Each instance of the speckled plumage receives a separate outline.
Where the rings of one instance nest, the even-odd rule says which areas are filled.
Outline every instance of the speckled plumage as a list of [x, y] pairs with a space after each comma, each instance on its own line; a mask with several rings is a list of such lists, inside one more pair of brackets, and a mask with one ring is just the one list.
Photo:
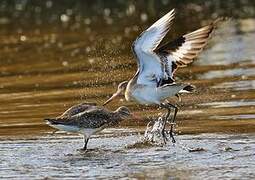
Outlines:
[[83, 102], [85, 103], [81, 103], [77, 105], [75, 105], [73, 106], [68, 109], [60, 116], [58, 117], [67, 117], [67, 116], [69, 117], [84, 111], [87, 110], [92, 109], [98, 105], [96, 103], [88, 102]]
[[124, 119], [130, 116], [130, 112], [127, 107], [123, 106], [114, 111], [110, 111], [103, 107], [98, 106], [97, 107], [95, 103], [81, 103], [70, 108], [61, 115], [55, 118], [49, 118], [44, 120], [46, 120], [48, 125], [58, 129], [70, 132], [74, 132], [85, 135], [84, 136], [85, 144], [83, 150], [87, 150], [87, 143], [91, 135], [92, 135], [100, 131], [109, 126], [112, 126], [117, 124]]
[[52, 122], [64, 125], [75, 126], [81, 128], [99, 128], [105, 125], [115, 124], [119, 121], [121, 120], [121, 119], [117, 113], [109, 111], [107, 109], [99, 107], [91, 107], [83, 111], [81, 111], [71, 116], [61, 116], [53, 121]]

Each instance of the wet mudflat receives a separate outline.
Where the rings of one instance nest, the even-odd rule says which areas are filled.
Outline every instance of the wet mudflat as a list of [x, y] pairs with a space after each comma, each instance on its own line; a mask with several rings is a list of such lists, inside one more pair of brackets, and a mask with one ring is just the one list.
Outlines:
[[[194, 84], [197, 88], [195, 93], [182, 96], [181, 103], [175, 98], [169, 99], [173, 103], [177, 103], [180, 108], [177, 117], [177, 143], [174, 147], [170, 142], [166, 147], [144, 145], [139, 143], [149, 119], [157, 117], [161, 111], [154, 107], [146, 107], [127, 102], [122, 99], [116, 100], [107, 107], [112, 110], [122, 105], [126, 105], [134, 112], [144, 117], [144, 121], [123, 121], [119, 127], [108, 129], [93, 137], [89, 143], [90, 152], [82, 153], [75, 150], [82, 147], [83, 141], [81, 137], [73, 134], [58, 133], [54, 135], [50, 134], [53, 130], [44, 123], [43, 118], [57, 116], [69, 107], [77, 103], [89, 101], [101, 104], [114, 92], [118, 83], [132, 77], [136, 70], [136, 64], [130, 50], [132, 42], [140, 32], [168, 10], [165, 5], [158, 9], [151, 9], [152, 4], [148, 4], [148, 9], [142, 10], [143, 4], [122, 4], [122, 9], [98, 3], [92, 4], [95, 9], [101, 9], [103, 14], [95, 14], [96, 10], [84, 11], [66, 8], [66, 4], [58, 5], [59, 11], [55, 11], [55, 6], [48, 1], [46, 5], [25, 4], [17, 5], [1, 5], [0, 7], [9, 7], [8, 11], [3, 11], [0, 21], [0, 149], [0, 177], [7, 178], [58, 178], [62, 177], [71, 178], [83, 177], [90, 178], [116, 178], [125, 177], [141, 179], [145, 178], [162, 177], [205, 179], [225, 178], [248, 179], [254, 177], [255, 102], [255, 28], [254, 9], [248, 9], [254, 4], [232, 4], [231, 8], [238, 5], [241, 9], [232, 11], [228, 3], [216, 6], [208, 2], [208, 6], [189, 4], [176, 4], [178, 18], [169, 34], [168, 39], [196, 29], [210, 22], [216, 15], [231, 15], [235, 17], [218, 27], [207, 47], [195, 62], [189, 66], [178, 70], [176, 80]], [[35, 6], [35, 10], [31, 9], [21, 10], [28, 5]], [[83, 6], [81, 2], [78, 7], [84, 7], [90, 10], [88, 3]], [[189, 148], [202, 151], [190, 152]], [[11, 10], [17, 14], [10, 17]]]
[[140, 130], [127, 128], [123, 129], [116, 128], [107, 130], [91, 139], [89, 143], [89, 149], [87, 153], [76, 151], [83, 146], [83, 141], [81, 137], [75, 135], [71, 135], [60, 134], [35, 137], [28, 137], [24, 139], [10, 140], [5, 140], [0, 142], [1, 155], [0, 176], [3, 178], [17, 178], [22, 179], [31, 178], [35, 179], [50, 178], [64, 178], [68, 179], [87, 178], [125, 178], [131, 178], [138, 179], [151, 178], [198, 179], [252, 179], [255, 175], [254, 169], [255, 154], [254, 150], [255, 146], [255, 134], [243, 134], [239, 135], [217, 134], [181, 135], [177, 136], [177, 142], [174, 146], [170, 143], [166, 147], [152, 146], [139, 143], [141, 136], [138, 132]]

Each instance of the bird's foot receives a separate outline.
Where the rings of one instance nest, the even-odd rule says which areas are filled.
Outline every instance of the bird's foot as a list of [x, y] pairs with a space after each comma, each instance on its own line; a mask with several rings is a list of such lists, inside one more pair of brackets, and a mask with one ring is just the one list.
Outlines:
[[176, 122], [175, 124], [174, 119], [169, 119], [171, 120], [167, 119], [166, 123], [170, 126], [169, 130], [165, 130], [165, 133], [169, 135], [168, 136], [172, 139], [172, 143], [176, 143], [176, 140], [175, 140], [173, 131], [176, 125]]
[[84, 153], [88, 152], [88, 149], [80, 148], [81, 149], [77, 149], [77, 151]]
[[172, 139], [172, 143], [176, 143], [176, 140], [175, 140], [173, 131], [169, 130], [167, 131], [166, 132], [171, 139]]
[[[167, 131], [164, 126], [164, 119], [163, 117], [159, 117], [157, 120], [153, 121], [153, 120], [148, 123], [147, 126], [144, 136], [144, 139], [147, 141], [155, 144], [166, 145], [169, 140], [169, 136], [173, 139], [173, 135], [174, 134], [170, 135], [169, 134], [170, 130]], [[174, 141], [176, 140], [172, 140], [172, 142], [176, 142]]]
[[161, 133], [164, 144], [165, 146], [167, 142], [168, 140], [168, 139], [166, 135], [166, 131], [164, 130], [162, 130], [162, 133]]
[[171, 130], [170, 134], [171, 140], [172, 138], [172, 143], [176, 143], [176, 140], [175, 140], [173, 132]]

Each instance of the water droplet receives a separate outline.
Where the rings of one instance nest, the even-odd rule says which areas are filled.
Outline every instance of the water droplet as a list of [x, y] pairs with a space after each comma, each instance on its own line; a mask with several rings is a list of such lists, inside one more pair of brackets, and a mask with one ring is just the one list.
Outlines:
[[90, 18], [86, 18], [84, 21], [84, 24], [88, 25], [91, 24], [91, 19]]
[[108, 8], [104, 9], [104, 14], [105, 16], [109, 16], [111, 12], [112, 11]]
[[233, 94], [232, 93], [231, 98], [235, 98], [236, 96], [237, 95]]
[[51, 8], [53, 4], [53, 2], [49, 0], [49, 1], [46, 2], [46, 6], [47, 8]]
[[25, 35], [21, 35], [23, 36], [20, 36], [20, 40], [24, 42], [25, 40], [26, 42], [27, 38]]
[[242, 80], [248, 79], [247, 78], [247, 76], [245, 75], [243, 75], [241, 76]]
[[91, 51], [91, 49], [88, 45], [85, 50], [86, 50], [87, 53]]
[[134, 14], [135, 10], [135, 6], [132, 4], [130, 5], [129, 6], [126, 11], [126, 15], [129, 16], [133, 14]]
[[89, 58], [88, 61], [91, 65], [92, 64], [95, 62], [95, 59], [93, 58]]
[[68, 62], [67, 61], [63, 61], [62, 64], [64, 67], [68, 66]]
[[64, 14], [63, 13], [60, 17], [61, 21], [63, 22], [67, 22], [71, 19], [70, 18], [68, 15]]
[[140, 17], [143, 22], [147, 21], [148, 17], [149, 16], [145, 13], [142, 13], [140, 16]]

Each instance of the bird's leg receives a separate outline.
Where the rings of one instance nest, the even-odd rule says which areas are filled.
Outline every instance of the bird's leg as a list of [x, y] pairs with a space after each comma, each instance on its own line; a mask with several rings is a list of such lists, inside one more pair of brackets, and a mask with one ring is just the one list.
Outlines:
[[165, 117], [166, 121], [169, 119], [171, 111], [171, 108], [167, 107], [166, 110], [167, 108], [167, 112]]
[[169, 132], [171, 139], [172, 137], [172, 142], [175, 143], [176, 142], [173, 135], [173, 129], [175, 122], [176, 116], [178, 111], [178, 107], [176, 107], [176, 106], [169, 103], [167, 103], [167, 105], [170, 109], [171, 107], [174, 108], [174, 113], [170, 128], [170, 132]]
[[58, 130], [57, 129], [55, 130], [51, 133], [51, 135], [55, 135], [55, 134]]
[[169, 105], [169, 101], [166, 100], [163, 105], [165, 109], [167, 109], [168, 110], [165, 117], [166, 119], [166, 121], [168, 121], [171, 113], [171, 107], [169, 107], [168, 103]]
[[89, 140], [90, 139], [85, 137], [87, 136], [84, 136], [84, 147], [81, 149], [84, 151], [88, 150], [87, 149], [87, 144]]
[[165, 129], [166, 123], [170, 115], [171, 109], [172, 108], [164, 104], [161, 104], [161, 107], [167, 109], [167, 113], [165, 117], [164, 119], [163, 117], [163, 124], [162, 133], [161, 131], [163, 138], [165, 145], [167, 140], [168, 140], [165, 133]]

